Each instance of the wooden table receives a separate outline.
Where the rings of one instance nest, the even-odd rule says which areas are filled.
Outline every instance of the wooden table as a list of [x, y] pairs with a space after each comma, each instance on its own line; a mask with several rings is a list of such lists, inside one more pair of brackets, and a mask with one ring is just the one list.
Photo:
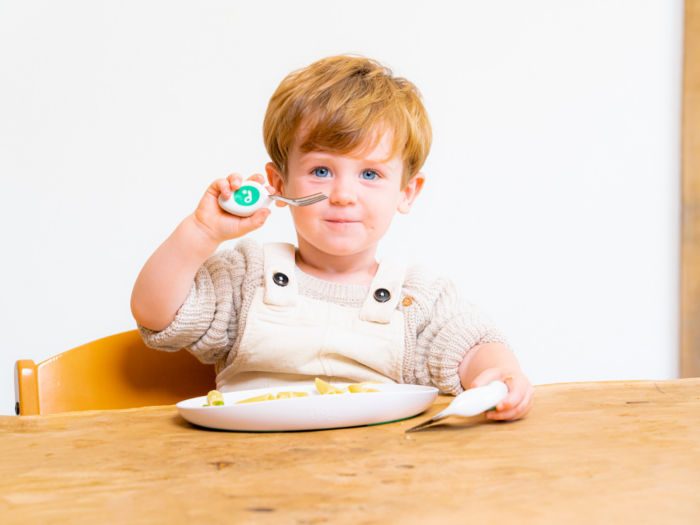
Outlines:
[[[379, 426], [315, 432], [256, 434], [209, 431], [190, 426], [172, 406], [126, 410], [78, 412], [52, 416], [0, 417], [0, 521], [4, 523], [138, 524], [165, 523], [375, 524], [490, 523], [533, 524], [566, 523], [700, 524], [700, 379], [683, 380], [563, 384], [536, 387], [536, 403], [528, 419], [511, 423], [493, 423], [479, 416], [408, 435], [403, 431], [426, 418]], [[452, 398], [440, 396], [428, 414], [441, 410]]]

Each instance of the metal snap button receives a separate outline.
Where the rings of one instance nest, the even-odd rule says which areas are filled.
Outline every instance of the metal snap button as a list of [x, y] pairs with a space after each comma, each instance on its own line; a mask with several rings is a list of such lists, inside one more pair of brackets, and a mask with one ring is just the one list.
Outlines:
[[289, 283], [289, 278], [284, 274], [280, 272], [277, 272], [273, 273], [273, 281], [278, 285], [283, 287], [288, 285]]
[[413, 303], [413, 299], [411, 296], [407, 296], [403, 299], [402, 304], [405, 306], [409, 306]]
[[387, 302], [391, 297], [390, 293], [387, 289], [379, 288], [374, 292], [373, 296], [375, 300], [381, 303]]

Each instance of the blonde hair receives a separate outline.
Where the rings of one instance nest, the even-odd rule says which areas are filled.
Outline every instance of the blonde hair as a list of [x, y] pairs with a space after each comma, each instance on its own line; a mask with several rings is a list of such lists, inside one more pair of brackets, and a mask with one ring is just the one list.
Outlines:
[[[354, 55], [340, 55], [325, 58], [289, 74], [281, 83], [271, 98], [266, 113], [263, 126], [264, 141], [270, 158], [285, 179], [287, 175], [290, 150], [297, 139], [301, 152], [324, 151], [340, 154], [347, 154], [362, 149], [375, 147], [385, 132], [393, 131], [393, 144], [390, 158], [400, 152], [404, 164], [402, 188], [420, 171], [428, 155], [432, 140], [432, 131], [419, 89], [405, 78], [395, 77], [390, 69], [371, 59]], [[303, 125], [304, 137], [296, 137]]]

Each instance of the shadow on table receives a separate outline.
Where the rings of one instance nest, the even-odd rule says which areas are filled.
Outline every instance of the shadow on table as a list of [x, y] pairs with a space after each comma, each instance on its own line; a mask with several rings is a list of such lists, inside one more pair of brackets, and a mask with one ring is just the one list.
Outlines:
[[[484, 425], [497, 424], [506, 424], [511, 422], [494, 421], [488, 420], [482, 416], [475, 416], [467, 418], [454, 418], [423, 428], [412, 433], [415, 434], [430, 432], [440, 432], [463, 431], [472, 428], [477, 428]], [[320, 429], [288, 431], [243, 431], [216, 429], [200, 426], [189, 422], [178, 414], [172, 416], [171, 423], [175, 426], [183, 429], [200, 430], [211, 432], [238, 433], [252, 433], [257, 434], [261, 433], [304, 432], [326, 432], [339, 429]], [[399, 421], [384, 424], [380, 426], [396, 426], [396, 431], [403, 432], [408, 429], [420, 423], [421, 416], [402, 421], [405, 423], [412, 423], [407, 427], [406, 425], [398, 426]], [[379, 425], [358, 426], [356, 427], [342, 427], [345, 428], [369, 428]]]
[[429, 432], [440, 432], [463, 431], [472, 428], [477, 428], [486, 425], [491, 425], [495, 424], [499, 425], [512, 423], [515, 421], [494, 421], [487, 419], [482, 415], [465, 418], [451, 418], [444, 421], [438, 422], [424, 428], [411, 432], [411, 434], [417, 434]]

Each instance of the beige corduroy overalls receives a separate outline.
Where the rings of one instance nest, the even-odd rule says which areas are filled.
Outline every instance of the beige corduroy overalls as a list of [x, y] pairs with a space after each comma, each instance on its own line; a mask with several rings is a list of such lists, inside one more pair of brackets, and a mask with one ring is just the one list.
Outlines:
[[357, 382], [375, 380], [386, 382], [402, 382], [402, 371], [405, 342], [404, 314], [397, 309], [406, 272], [406, 265], [383, 259], [371, 284], [368, 295], [360, 308], [343, 306], [299, 295], [296, 277], [295, 246], [284, 243], [264, 244], [264, 285], [256, 291], [250, 308], [240, 346], [233, 363], [217, 376], [217, 388], [222, 392], [311, 383], [318, 377], [331, 382]]

